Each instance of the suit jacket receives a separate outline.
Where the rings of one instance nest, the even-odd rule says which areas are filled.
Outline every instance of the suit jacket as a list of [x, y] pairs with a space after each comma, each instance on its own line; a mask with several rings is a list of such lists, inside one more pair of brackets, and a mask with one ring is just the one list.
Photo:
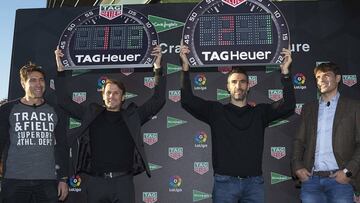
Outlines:
[[[332, 145], [335, 158], [340, 169], [346, 168], [352, 172], [351, 183], [355, 186], [357, 190], [360, 190], [360, 175], [359, 171], [360, 165], [360, 102], [340, 96], [336, 109], [333, 124]], [[304, 105], [301, 116], [300, 125], [293, 143], [292, 166], [293, 174], [297, 169], [305, 168], [309, 171], [311, 171], [314, 165], [317, 132], [318, 110], [318, 100]]]
[[[165, 77], [160, 75], [160, 71], [156, 71], [155, 76], [155, 90], [152, 97], [139, 107], [132, 102], [126, 109], [121, 109], [122, 117], [127, 126], [135, 144], [133, 171], [133, 175], [137, 175], [145, 170], [149, 177], [151, 176], [145, 152], [141, 134], [141, 126], [155, 115], [162, 107], [165, 103], [165, 88], [166, 84]], [[103, 106], [96, 103], [92, 103], [85, 107], [72, 101], [70, 97], [66, 95], [64, 90], [65, 88], [57, 88], [57, 95], [59, 105], [72, 116], [81, 120], [81, 125], [71, 137], [74, 138], [78, 146], [78, 150], [72, 153], [74, 158], [75, 156], [74, 173], [76, 174], [81, 172], [90, 173], [91, 171], [91, 154], [90, 141], [89, 128], [92, 123], [106, 108]], [[66, 81], [64, 81], [65, 73], [58, 73], [57, 84], [61, 84], [61, 87], [65, 86]]]

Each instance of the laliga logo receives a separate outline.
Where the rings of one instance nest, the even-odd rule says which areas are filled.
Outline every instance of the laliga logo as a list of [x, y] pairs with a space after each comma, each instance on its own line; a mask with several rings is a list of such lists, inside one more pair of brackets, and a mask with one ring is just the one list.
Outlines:
[[196, 86], [205, 86], [206, 82], [206, 79], [205, 74], [201, 73], [201, 74], [196, 75], [194, 79], [194, 82]]
[[102, 76], [98, 79], [97, 86], [97, 91], [102, 91], [103, 86], [104, 86], [107, 79], [109, 79], [105, 76]]
[[303, 86], [305, 83], [305, 79], [306, 81], [305, 75], [302, 73], [298, 73], [294, 75], [293, 79], [293, 83], [298, 86]]
[[69, 179], [69, 183], [72, 188], [76, 188], [80, 187], [81, 181], [81, 179], [79, 175], [74, 175]]
[[69, 191], [74, 192], [81, 192], [81, 190], [82, 190], [80, 186], [81, 184], [81, 177], [78, 175], [75, 176], [74, 174], [69, 180], [69, 184], [70, 186]]
[[194, 138], [195, 146], [197, 148], [205, 148], [207, 147], [206, 140], [207, 142], [207, 137], [208, 137], [206, 133], [203, 131], [201, 131], [197, 133]]
[[196, 144], [202, 144], [206, 143], [207, 139], [207, 134], [205, 132], [201, 131], [197, 133], [194, 138]]
[[182, 180], [180, 176], [176, 175], [175, 176], [171, 176], [169, 181], [169, 185], [170, 189], [175, 189], [180, 188], [181, 184], [182, 184]]
[[205, 90], [207, 89], [205, 85], [206, 85], [206, 80], [207, 80], [204, 73], [200, 73], [202, 74], [197, 74], [194, 79], [194, 90]]

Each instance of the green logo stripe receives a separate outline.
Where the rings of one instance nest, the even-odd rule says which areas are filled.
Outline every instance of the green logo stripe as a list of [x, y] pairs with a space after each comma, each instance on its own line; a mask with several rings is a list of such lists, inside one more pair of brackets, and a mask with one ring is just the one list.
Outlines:
[[158, 33], [163, 32], [174, 29], [180, 27], [181, 27], [185, 24], [182, 22], [178, 21], [161, 17], [157, 16], [149, 15], [148, 16], [149, 21], [153, 24], [155, 28]]
[[193, 190], [193, 202], [197, 202], [205, 199], [211, 198], [211, 195], [210, 194], [195, 190]]

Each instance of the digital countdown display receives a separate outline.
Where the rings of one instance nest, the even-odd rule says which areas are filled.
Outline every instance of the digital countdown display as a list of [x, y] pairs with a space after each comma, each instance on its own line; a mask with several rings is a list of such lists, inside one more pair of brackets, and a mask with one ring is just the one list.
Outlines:
[[268, 0], [203, 0], [192, 10], [188, 17], [183, 30], [183, 41], [190, 49], [188, 56], [191, 67], [215, 67], [219, 66], [254, 65], [272, 65], [281, 63], [284, 59], [280, 53], [283, 48], [288, 48], [290, 37], [289, 30], [285, 19], [279, 9], [273, 3]]
[[143, 14], [135, 10], [118, 5], [110, 5], [99, 11], [99, 6], [82, 14], [73, 20], [65, 29], [59, 41], [59, 47], [64, 54], [62, 62], [66, 69], [95, 69], [118, 68], [137, 68], [152, 67], [155, 58], [151, 54], [152, 49], [159, 43], [158, 35], [154, 27]]

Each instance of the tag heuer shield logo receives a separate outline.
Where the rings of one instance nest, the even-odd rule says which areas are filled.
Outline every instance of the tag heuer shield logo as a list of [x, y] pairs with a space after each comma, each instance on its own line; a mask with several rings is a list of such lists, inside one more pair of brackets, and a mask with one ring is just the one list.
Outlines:
[[183, 155], [183, 147], [169, 147], [168, 152], [168, 156], [175, 160], [176, 160], [182, 157]]
[[277, 159], [280, 159], [286, 156], [286, 148], [284, 147], [271, 147], [271, 156]]
[[151, 145], [152, 145], [158, 142], [158, 133], [144, 133], [143, 136], [143, 140], [146, 144]]
[[154, 88], [155, 84], [155, 78], [153, 77], [144, 77], [144, 85], [149, 88], [151, 89]]
[[342, 76], [343, 84], [344, 84], [350, 87], [356, 84], [357, 82], [357, 76], [355, 75], [344, 75]]
[[256, 85], [257, 85], [257, 76], [248, 76], [249, 86], [252, 87]]
[[247, 1], [245, 0], [223, 0], [221, 1], [235, 8], [236, 7], [240, 5], [245, 2]]
[[301, 115], [302, 108], [304, 104], [302, 103], [297, 103], [296, 105], [295, 112], [296, 114]]
[[109, 20], [112, 20], [122, 15], [123, 13], [123, 7], [122, 5], [118, 5], [110, 4], [112, 5], [102, 4], [104, 5], [100, 5], [99, 10], [99, 15]]
[[207, 162], [194, 162], [194, 171], [199, 174], [202, 175], [209, 171], [209, 163]]
[[176, 102], [180, 101], [181, 97], [181, 93], [180, 90], [169, 90], [168, 95], [168, 96], [171, 101]]
[[142, 201], [146, 203], [153, 203], [157, 202], [157, 192], [143, 192], [143, 196]]
[[268, 90], [268, 96], [271, 100], [276, 101], [278, 101], [283, 98], [283, 91], [280, 89], [270, 89], [272, 90]]
[[72, 100], [79, 104], [80, 104], [86, 100], [86, 92], [73, 92], [73, 95]]

